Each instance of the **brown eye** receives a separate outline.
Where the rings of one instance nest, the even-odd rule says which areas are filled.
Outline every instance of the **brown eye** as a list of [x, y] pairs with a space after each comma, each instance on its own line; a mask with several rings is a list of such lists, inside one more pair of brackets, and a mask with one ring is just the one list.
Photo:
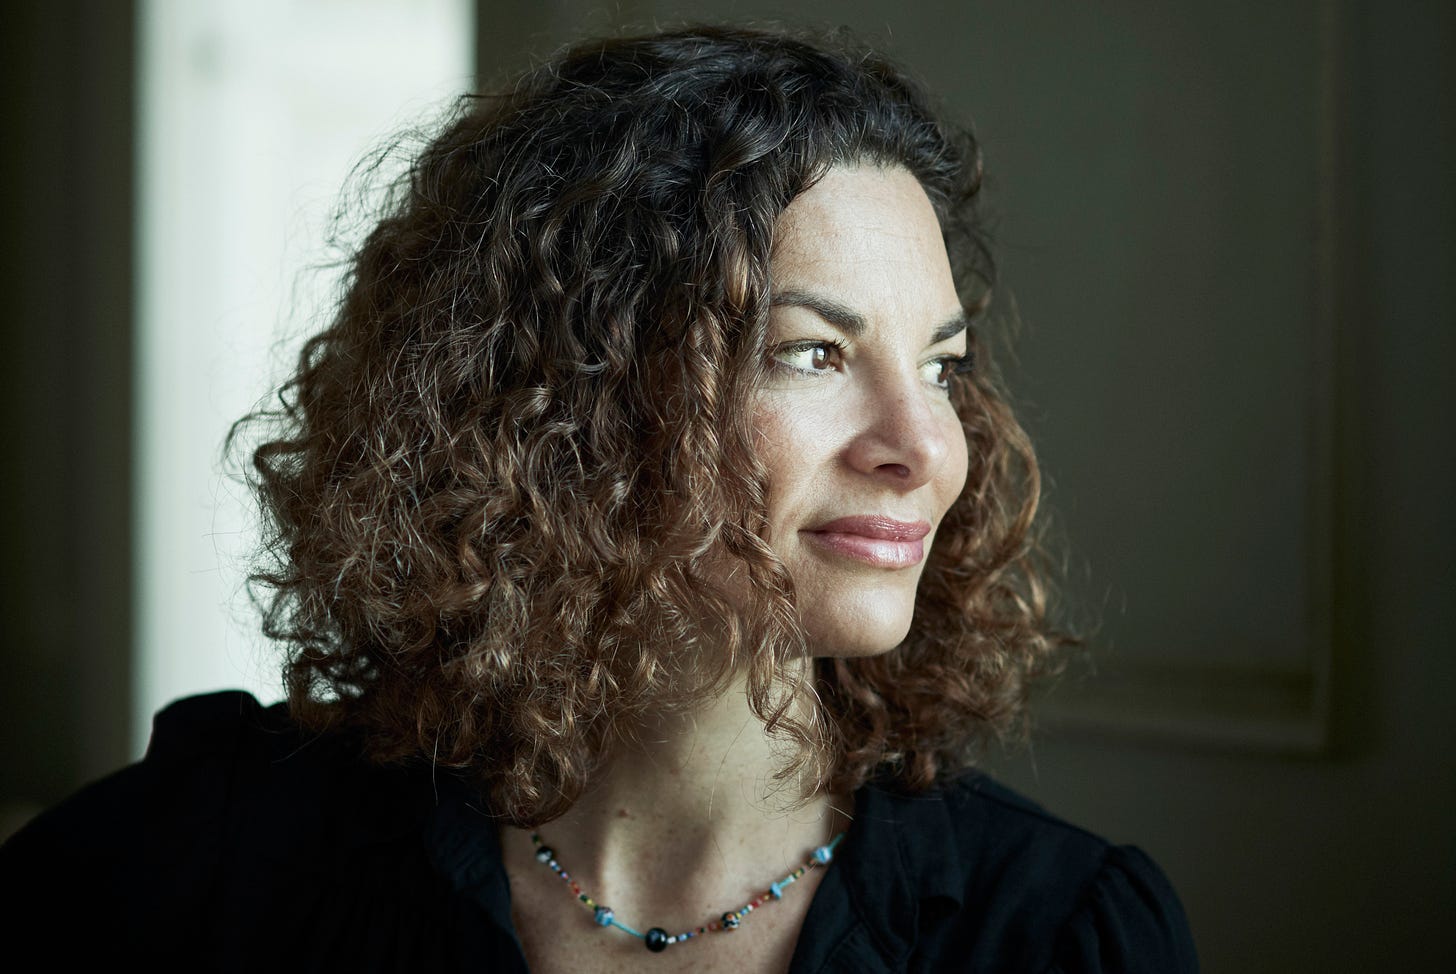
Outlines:
[[955, 376], [969, 372], [973, 361], [971, 355], [961, 356], [950, 356], [933, 360], [929, 362], [923, 367], [926, 374], [927, 381], [943, 389], [948, 389], [953, 381]]
[[772, 358], [777, 364], [797, 372], [806, 373], [818, 373], [833, 369], [837, 361], [839, 350], [835, 344], [828, 342], [808, 341], [787, 344], [779, 347], [773, 351]]

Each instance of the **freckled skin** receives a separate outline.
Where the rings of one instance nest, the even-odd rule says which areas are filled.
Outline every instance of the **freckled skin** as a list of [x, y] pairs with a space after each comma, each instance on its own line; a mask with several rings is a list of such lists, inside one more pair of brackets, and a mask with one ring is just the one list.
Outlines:
[[967, 444], [945, 389], [945, 359], [966, 353], [965, 332], [934, 341], [937, 326], [960, 315], [961, 308], [936, 215], [919, 183], [903, 168], [835, 167], [818, 184], [794, 200], [780, 218], [770, 267], [773, 292], [821, 297], [858, 317], [862, 326], [854, 335], [809, 306], [776, 304], [769, 323], [775, 374], [759, 395], [755, 413], [760, 453], [770, 472], [771, 546], [792, 575], [815, 656], [860, 656], [884, 652], [900, 644], [908, 630], [924, 560], [898, 568], [864, 562], [824, 544], [820, 527], [839, 518], [868, 515], [928, 524], [932, 530], [923, 542], [927, 556], [942, 516], [960, 493], [967, 475]]

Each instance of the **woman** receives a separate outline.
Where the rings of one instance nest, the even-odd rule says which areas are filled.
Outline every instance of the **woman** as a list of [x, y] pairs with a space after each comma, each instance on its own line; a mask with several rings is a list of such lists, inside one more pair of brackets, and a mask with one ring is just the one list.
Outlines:
[[973, 214], [981, 167], [974, 144], [943, 126], [913, 83], [876, 54], [755, 31], [701, 28], [576, 46], [494, 96], [470, 101], [420, 155], [392, 208], [359, 250], [334, 324], [308, 344], [271, 428], [254, 457], [261, 502], [276, 531], [267, 632], [290, 646], [287, 712], [232, 694], [183, 701], [159, 715], [148, 758], [40, 819], [5, 849], [4, 871], [35, 905], [58, 898], [101, 919], [96, 943], [195, 966], [357, 969], [868, 971], [1184, 971], [1196, 966], [1177, 898], [1149, 859], [1061, 823], [967, 768], [974, 745], [1018, 728], [1028, 684], [1060, 642], [1045, 620], [1032, 531], [1038, 479], [1031, 449], [999, 395], [970, 327], [992, 277]]

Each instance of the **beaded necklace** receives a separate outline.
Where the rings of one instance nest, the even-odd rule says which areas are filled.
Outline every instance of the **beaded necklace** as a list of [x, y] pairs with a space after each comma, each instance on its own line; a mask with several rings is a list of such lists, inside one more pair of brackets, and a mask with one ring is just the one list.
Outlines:
[[653, 927], [643, 933], [617, 920], [612, 909], [596, 902], [582, 890], [555, 858], [554, 850], [543, 844], [539, 834], [532, 832], [531, 838], [535, 848], [535, 859], [547, 866], [569, 885], [579, 902], [592, 912], [595, 923], [602, 927], [614, 927], [642, 940], [649, 951], [660, 952], [670, 946], [710, 932], [730, 932], [738, 929], [742, 921], [748, 914], [770, 902], [782, 898], [784, 889], [796, 881], [812, 868], [828, 864], [845, 833], [841, 833], [826, 845], [815, 848], [806, 862], [778, 881], [770, 884], [768, 889], [740, 908], [723, 913], [720, 917], [695, 929], [672, 935], [660, 927]]

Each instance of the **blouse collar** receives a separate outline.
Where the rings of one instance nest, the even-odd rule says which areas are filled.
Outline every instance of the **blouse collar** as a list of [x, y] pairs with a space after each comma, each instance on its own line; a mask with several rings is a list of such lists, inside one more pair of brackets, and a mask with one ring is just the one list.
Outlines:
[[[901, 970], [915, 945], [921, 910], [938, 908], [929, 901], [947, 900], [957, 909], [963, 901], [965, 861], [958, 850], [951, 814], [939, 790], [910, 796], [870, 784], [856, 792], [854, 820], [814, 896], [789, 970], [794, 974], [850, 965], [869, 974]], [[426, 846], [436, 869], [461, 893], [473, 899], [495, 924], [511, 931], [509, 884], [502, 860], [496, 822], [472, 799], [466, 785], [441, 780], [439, 802], [426, 828]]]

